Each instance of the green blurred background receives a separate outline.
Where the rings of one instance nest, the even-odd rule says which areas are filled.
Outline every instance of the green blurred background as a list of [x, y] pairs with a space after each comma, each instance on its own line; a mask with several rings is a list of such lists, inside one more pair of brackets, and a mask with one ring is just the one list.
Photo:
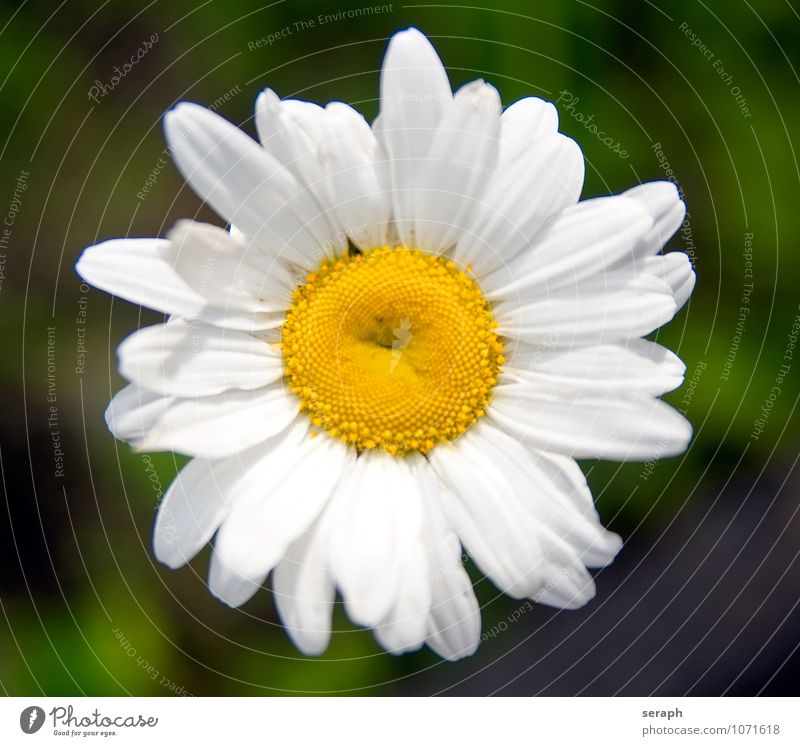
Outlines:
[[[788, 2], [573, 0], [495, 2], [490, 9], [462, 4], [356, 4], [338, 0], [261, 3], [232, 0], [149, 2], [67, 0], [59, 4], [3, 3], [0, 19], [2, 169], [0, 299], [4, 353], [0, 357], [5, 405], [0, 432], [6, 510], [0, 511], [0, 685], [6, 694], [244, 694], [310, 693], [375, 694], [710, 694], [800, 694], [797, 647], [800, 642], [800, 590], [796, 407], [800, 358], [787, 358], [800, 300], [798, 169], [794, 140], [800, 107], [800, 16]], [[337, 611], [333, 643], [322, 659], [305, 659], [292, 647], [281, 628], [268, 590], [235, 612], [213, 600], [205, 586], [208, 550], [179, 572], [155, 565], [149, 546], [156, 502], [182, 461], [168, 454], [137, 455], [108, 435], [101, 416], [109, 397], [123, 384], [115, 369], [115, 346], [133, 328], [158, 321], [157, 316], [82, 286], [72, 267], [82, 247], [111, 236], [160, 235], [178, 218], [195, 216], [219, 222], [183, 184], [164, 150], [162, 113], [182, 98], [204, 103], [254, 134], [251, 108], [259, 90], [268, 85], [285, 97], [350, 101], [371, 120], [377, 109], [378, 71], [389, 35], [412, 24], [431, 36], [456, 86], [480, 76], [497, 86], [505, 104], [530, 94], [557, 101], [563, 130], [582, 144], [588, 167], [583, 197], [619, 192], [641, 181], [673, 177], [684, 193], [690, 217], [669, 246], [691, 252], [699, 280], [691, 304], [656, 338], [679, 352], [694, 383], [668, 396], [695, 424], [696, 438], [686, 456], [652, 464], [584, 463], [604, 520], [627, 540], [616, 565], [598, 574], [598, 598], [582, 611], [524, 610], [474, 574], [488, 637], [472, 660], [446, 665], [427, 652], [392, 658]], [[115, 86], [111, 77], [156, 34], [151, 48]]]

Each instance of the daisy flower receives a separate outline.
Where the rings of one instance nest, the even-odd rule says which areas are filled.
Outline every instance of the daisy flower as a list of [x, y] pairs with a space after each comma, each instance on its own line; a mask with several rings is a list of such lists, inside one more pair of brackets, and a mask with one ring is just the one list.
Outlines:
[[685, 253], [660, 251], [685, 218], [685, 206], [670, 182], [645, 183], [619, 195], [579, 201], [585, 168], [580, 147], [559, 132], [555, 106], [532, 96], [503, 109], [497, 90], [480, 79], [452, 92], [445, 69], [426, 36], [411, 28], [391, 38], [380, 76], [380, 113], [372, 125], [345, 103], [316, 104], [261, 92], [255, 105], [258, 143], [223, 118], [193, 103], [180, 103], [164, 116], [166, 139], [178, 168], [194, 190], [230, 227], [181, 220], [164, 238], [114, 239], [86, 248], [76, 267], [80, 276], [100, 289], [168, 315], [167, 322], [136, 331], [119, 346], [119, 371], [130, 383], [113, 398], [105, 416], [111, 433], [142, 451], [172, 450], [191, 456], [162, 499], [154, 531], [154, 555], [171, 568], [182, 566], [214, 538], [208, 586], [214, 595], [236, 608], [270, 580], [278, 611], [294, 643], [308, 655], [326, 650], [337, 591], [352, 622], [371, 628], [384, 649], [397, 654], [427, 645], [445, 659], [473, 654], [480, 640], [480, 611], [465, 565], [467, 557], [504, 594], [561, 608], [579, 608], [593, 597], [596, 585], [587, 569], [607, 566], [622, 546], [620, 538], [602, 527], [578, 459], [648, 460], [682, 453], [691, 438], [691, 425], [658, 397], [682, 384], [685, 366], [671, 351], [642, 338], [670, 320], [690, 296], [696, 278]]

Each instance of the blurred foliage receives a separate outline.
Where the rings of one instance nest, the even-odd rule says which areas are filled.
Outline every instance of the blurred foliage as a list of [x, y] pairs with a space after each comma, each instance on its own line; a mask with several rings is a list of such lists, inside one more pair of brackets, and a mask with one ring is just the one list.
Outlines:
[[[75, 376], [75, 318], [82, 289], [71, 267], [82, 247], [111, 236], [161, 234], [178, 218], [198, 215], [215, 222], [168, 164], [144, 200], [136, 196], [164, 153], [161, 114], [182, 98], [219, 106], [218, 111], [253, 134], [252, 105], [259, 90], [267, 84], [283, 96], [350, 101], [370, 119], [377, 112], [378, 70], [388, 37], [399, 28], [415, 24], [433, 38], [455, 86], [479, 76], [495, 84], [505, 103], [532, 94], [555, 100], [566, 91], [575, 108], [558, 103], [563, 130], [581, 143], [588, 163], [584, 197], [605, 194], [666, 175], [653, 146], [659, 144], [690, 209], [688, 228], [669, 245], [693, 251], [699, 282], [690, 305], [656, 338], [682, 355], [689, 379], [703, 365], [686, 410], [698, 434], [688, 454], [651, 465], [585, 463], [602, 515], [624, 536], [655, 536], [677, 512], [716, 501], [732, 472], [756, 474], [763, 468], [778, 470], [796, 456], [797, 371], [784, 381], [761, 437], [752, 439], [753, 423], [773, 387], [798, 307], [798, 169], [794, 140], [800, 105], [795, 61], [800, 59], [800, 24], [789, 3], [655, 2], [552, 0], [504, 0], [483, 8], [460, 4], [390, 5], [388, 11], [296, 29], [295, 23], [366, 6], [344, 1], [250, 3], [239, 0], [141, 4], [71, 0], [63, 5], [8, 2], [2, 6], [3, 204], [11, 204], [19, 174], [30, 172], [21, 210], [14, 223], [0, 297], [4, 338], [13, 353], [0, 357], [0, 372], [12, 395], [3, 431], [4, 476], [14, 532], [3, 550], [4, 565], [17, 568], [23, 551], [27, 579], [3, 585], [2, 604], [9, 627], [0, 633], [1, 685], [12, 694], [170, 694], [177, 686], [196, 694], [264, 694], [276, 692], [414, 693], [413, 677], [420, 672], [443, 687], [480, 669], [496, 649], [457, 666], [440, 666], [429, 652], [397, 658], [382, 654], [368, 632], [354, 630], [341, 614], [329, 653], [320, 660], [304, 659], [281, 631], [269, 594], [260, 593], [238, 613], [211, 600], [204, 585], [207, 551], [178, 573], [155, 566], [148, 547], [158, 493], [142, 457], [110, 439], [101, 418], [106, 401], [122, 384], [114, 368], [114, 351], [119, 339], [157, 316], [89, 291], [86, 372]], [[57, 326], [59, 419], [66, 452], [64, 480], [54, 479], [47, 423], [46, 327]], [[754, 286], [749, 313], [729, 377], [722, 368], [733, 344], [745, 280], [744, 239], [753, 233]], [[87, 93], [97, 80], [105, 84], [154, 32], [160, 39], [112, 91], [92, 103]], [[478, 585], [486, 629], [514, 608], [484, 581]], [[181, 463], [169, 454], [150, 457], [160, 485], [166, 486]], [[575, 113], [589, 117], [630, 155], [623, 160], [583, 125]], [[683, 30], [682, 23], [708, 47], [734, 81], [729, 85]], [[251, 50], [252, 41], [289, 27], [290, 34]], [[734, 85], [746, 100], [746, 117], [730, 91]], [[667, 398], [678, 407], [686, 395], [686, 386]]]

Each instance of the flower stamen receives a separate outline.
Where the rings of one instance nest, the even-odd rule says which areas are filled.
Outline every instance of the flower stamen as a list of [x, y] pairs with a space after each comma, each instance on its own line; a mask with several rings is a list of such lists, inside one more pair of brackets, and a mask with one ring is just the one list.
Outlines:
[[453, 440], [467, 430], [485, 412], [502, 363], [503, 346], [496, 334], [491, 310], [478, 284], [452, 261], [412, 248], [383, 246], [353, 256], [347, 255], [323, 261], [317, 271], [307, 275], [305, 284], [296, 289], [281, 332], [285, 380], [314, 425], [360, 450], [381, 449], [397, 456], [410, 451], [428, 452], [439, 442]]

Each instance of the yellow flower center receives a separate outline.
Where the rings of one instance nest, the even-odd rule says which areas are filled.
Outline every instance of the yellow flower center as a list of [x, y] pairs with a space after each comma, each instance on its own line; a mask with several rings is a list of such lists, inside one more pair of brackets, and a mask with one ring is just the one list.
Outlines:
[[484, 414], [504, 358], [489, 306], [477, 283], [451, 261], [413, 249], [387, 246], [322, 262], [318, 270], [307, 276], [305, 284], [296, 290], [282, 329], [282, 346], [286, 382], [315, 426], [361, 450], [379, 448], [397, 456], [409, 451], [427, 452], [439, 442], [455, 439]]

